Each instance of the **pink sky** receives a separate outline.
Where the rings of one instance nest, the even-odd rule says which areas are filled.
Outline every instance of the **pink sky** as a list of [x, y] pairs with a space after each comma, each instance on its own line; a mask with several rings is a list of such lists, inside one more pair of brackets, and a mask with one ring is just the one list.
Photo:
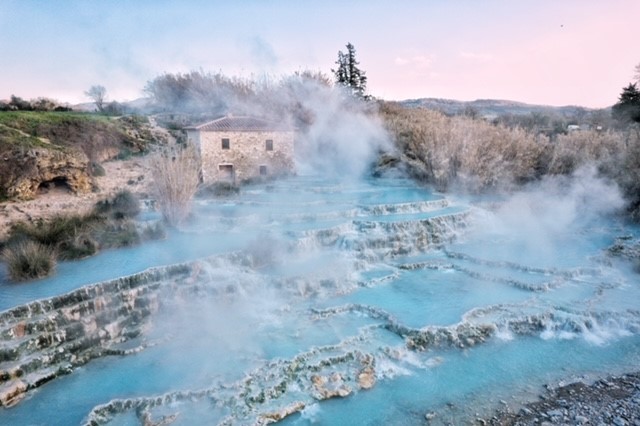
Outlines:
[[338, 52], [349, 41], [356, 46], [358, 58], [369, 79], [369, 93], [385, 99], [432, 97], [466, 100], [482, 98], [505, 99], [537, 104], [603, 107], [614, 104], [623, 86], [632, 81], [635, 66], [639, 63], [640, 0], [466, 0], [346, 1], [328, 0], [318, 3], [289, 0], [228, 2], [224, 1], [198, 1], [141, 0], [134, 2], [109, 2], [10, 0], [0, 3], [0, 28], [4, 28], [0, 45], [0, 100], [14, 94], [26, 98], [46, 96], [69, 102], [87, 101], [82, 92], [95, 83], [104, 85], [112, 99], [123, 100], [140, 97], [145, 83], [161, 73], [200, 70], [244, 75], [275, 76], [306, 68], [330, 73]]

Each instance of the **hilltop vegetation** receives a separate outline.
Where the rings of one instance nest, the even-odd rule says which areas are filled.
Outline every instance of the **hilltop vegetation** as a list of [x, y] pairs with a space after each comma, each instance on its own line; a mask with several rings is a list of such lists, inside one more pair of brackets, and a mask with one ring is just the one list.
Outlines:
[[111, 118], [100, 115], [69, 112], [35, 111], [2, 111], [0, 115], [0, 161], [0, 196], [4, 198], [16, 198], [25, 199], [34, 197], [41, 185], [56, 184], [63, 184], [76, 193], [90, 191], [92, 187], [92, 175], [101, 172], [100, 162], [115, 158], [125, 158], [133, 154], [146, 152], [150, 143], [155, 139], [149, 128], [148, 119], [144, 117], [134, 116]]
[[140, 116], [131, 116], [113, 119], [102, 115], [67, 112], [8, 111], [0, 113], [0, 127], [9, 131], [19, 132], [24, 138], [13, 139], [7, 136], [1, 140], [3, 144], [13, 144], [17, 143], [24, 148], [37, 147], [64, 147], [81, 149], [88, 157], [99, 161], [113, 156], [114, 151], [121, 155], [123, 150], [134, 152], [145, 152], [148, 143], [152, 138], [150, 131], [144, 126], [148, 124], [148, 118]]

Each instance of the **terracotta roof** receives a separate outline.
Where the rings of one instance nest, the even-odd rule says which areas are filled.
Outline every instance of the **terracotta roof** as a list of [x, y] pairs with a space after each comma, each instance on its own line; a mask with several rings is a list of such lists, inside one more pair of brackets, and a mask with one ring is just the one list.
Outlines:
[[227, 116], [196, 126], [187, 128], [190, 129], [205, 131], [292, 131], [294, 129], [282, 123], [267, 120], [255, 117], [245, 116]]

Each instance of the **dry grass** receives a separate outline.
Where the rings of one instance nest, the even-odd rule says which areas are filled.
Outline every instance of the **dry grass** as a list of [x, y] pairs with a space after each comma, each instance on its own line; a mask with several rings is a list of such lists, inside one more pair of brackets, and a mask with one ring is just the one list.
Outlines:
[[446, 190], [453, 186], [474, 192], [517, 188], [521, 184], [537, 180], [546, 175], [570, 175], [582, 166], [591, 165], [596, 166], [601, 176], [613, 180], [620, 186], [628, 201], [633, 216], [640, 220], [640, 130], [632, 127], [624, 131], [578, 131], [558, 135], [552, 143], [544, 134], [537, 134], [517, 127], [513, 128], [463, 116], [450, 117], [436, 111], [421, 109], [408, 109], [392, 103], [382, 103], [380, 112], [386, 126], [393, 139], [410, 174], [440, 190]]
[[99, 248], [92, 235], [104, 220], [101, 216], [93, 214], [85, 215], [57, 215], [47, 220], [38, 220], [33, 223], [25, 222], [14, 223], [9, 232], [8, 244], [11, 246], [24, 240], [30, 240], [50, 248], [57, 258], [67, 260], [80, 259], [95, 254]]
[[22, 281], [44, 277], [50, 274], [55, 270], [56, 262], [55, 252], [52, 248], [40, 243], [30, 240], [26, 240], [5, 248], [2, 253], [2, 258], [6, 262], [10, 279], [14, 281]]
[[191, 210], [191, 203], [199, 184], [199, 177], [200, 163], [194, 147], [189, 145], [185, 147], [177, 146], [171, 149], [167, 149], [150, 157], [149, 162], [153, 180], [153, 189], [160, 210], [166, 222], [171, 226], [178, 226], [185, 221]]
[[416, 109], [405, 109], [386, 104], [381, 110], [386, 126], [395, 139], [401, 152], [405, 155], [412, 173], [443, 190], [454, 184], [461, 184], [473, 191], [512, 185], [529, 181], [538, 177], [541, 172], [541, 160], [548, 143], [545, 137], [541, 140], [520, 129], [512, 130], [506, 127], [466, 117], [448, 117], [436, 111]]
[[548, 173], [561, 175], [574, 173], [573, 172], [582, 165], [590, 163], [598, 164], [602, 169], [608, 169], [621, 160], [620, 156], [626, 151], [623, 135], [619, 132], [580, 131], [576, 131], [563, 135], [559, 135], [552, 147], [552, 155], [549, 164]]

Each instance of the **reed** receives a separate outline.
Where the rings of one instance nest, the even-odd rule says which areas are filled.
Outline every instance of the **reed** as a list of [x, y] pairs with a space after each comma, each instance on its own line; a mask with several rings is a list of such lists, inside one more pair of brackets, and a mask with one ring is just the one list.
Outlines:
[[151, 156], [149, 160], [153, 181], [153, 186], [158, 206], [166, 222], [171, 226], [178, 226], [184, 222], [190, 214], [192, 200], [198, 188], [200, 164], [198, 156], [193, 146], [182, 146], [178, 145], [170, 149], [166, 149]]

